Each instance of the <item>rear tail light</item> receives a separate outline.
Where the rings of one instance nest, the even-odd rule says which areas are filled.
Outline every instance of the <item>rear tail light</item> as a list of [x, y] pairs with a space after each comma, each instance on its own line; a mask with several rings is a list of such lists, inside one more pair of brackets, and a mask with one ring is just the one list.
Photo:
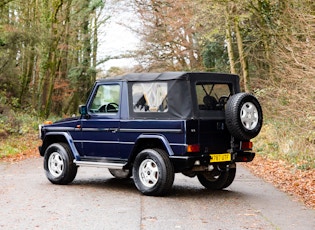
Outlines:
[[253, 146], [253, 143], [249, 141], [250, 142], [242, 142], [242, 144], [241, 147], [242, 145], [241, 149], [244, 150], [252, 150]]
[[187, 148], [187, 152], [191, 152], [189, 153], [196, 152], [200, 152], [200, 145], [196, 144], [192, 145], [188, 145]]

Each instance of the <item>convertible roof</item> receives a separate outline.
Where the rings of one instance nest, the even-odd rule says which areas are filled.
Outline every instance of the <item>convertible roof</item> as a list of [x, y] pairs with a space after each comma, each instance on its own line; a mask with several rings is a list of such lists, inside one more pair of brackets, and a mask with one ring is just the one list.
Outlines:
[[131, 73], [124, 75], [113, 77], [98, 80], [101, 81], [160, 81], [185, 79], [189, 79], [197, 77], [203, 77], [222, 78], [223, 76], [231, 78], [238, 78], [238, 76], [237, 75], [227, 74], [218, 73], [200, 72], [165, 72], [161, 73]]

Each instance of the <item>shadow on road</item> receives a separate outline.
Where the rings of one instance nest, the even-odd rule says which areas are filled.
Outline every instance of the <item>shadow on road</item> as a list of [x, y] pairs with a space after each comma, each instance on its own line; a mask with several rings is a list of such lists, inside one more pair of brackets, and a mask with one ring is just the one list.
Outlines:
[[221, 198], [219, 197], [226, 198], [240, 198], [244, 195], [243, 194], [239, 192], [230, 190], [229, 189], [221, 190], [214, 190], [206, 189], [202, 187], [197, 187], [186, 185], [187, 186], [178, 185], [174, 185], [171, 194], [168, 196], [172, 197], [183, 198], [188, 198], [199, 199], [197, 198], [204, 199], [205, 197], [212, 198]]
[[[179, 183], [174, 183], [173, 187], [171, 191], [167, 196], [169, 198], [204, 199], [205, 197], [210, 198], [240, 198], [246, 195], [245, 194], [227, 189], [225, 190], [212, 190], [206, 189], [193, 183], [191, 184], [187, 184], [183, 185]], [[88, 189], [92, 188], [94, 189], [98, 189], [110, 192], [116, 192], [128, 194], [129, 193], [130, 195], [140, 193], [136, 188], [134, 184], [133, 179], [127, 179], [105, 178], [90, 178], [88, 179], [81, 179], [75, 180], [72, 184], [66, 185], [72, 187], [72, 188], [76, 187], [80, 187], [82, 189]]]
[[92, 188], [109, 190], [124, 191], [137, 192], [137, 190], [134, 184], [132, 179], [126, 179], [106, 178], [91, 178], [89, 179], [82, 179], [76, 180], [71, 184], [67, 185], [70, 186], [75, 186], [83, 188], [85, 187], [88, 188]]

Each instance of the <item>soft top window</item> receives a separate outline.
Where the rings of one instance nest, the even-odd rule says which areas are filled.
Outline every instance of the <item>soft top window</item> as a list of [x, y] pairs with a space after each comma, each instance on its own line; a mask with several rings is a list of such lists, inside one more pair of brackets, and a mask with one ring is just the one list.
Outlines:
[[147, 82], [145, 83], [137, 83], [133, 84], [132, 89], [133, 110], [140, 113], [145, 112], [167, 112], [168, 108], [167, 99], [167, 95], [168, 89], [167, 82]]
[[199, 110], [223, 110], [226, 103], [228, 99], [231, 94], [230, 86], [227, 84], [218, 84], [206, 82], [198, 82], [196, 85], [196, 93]]

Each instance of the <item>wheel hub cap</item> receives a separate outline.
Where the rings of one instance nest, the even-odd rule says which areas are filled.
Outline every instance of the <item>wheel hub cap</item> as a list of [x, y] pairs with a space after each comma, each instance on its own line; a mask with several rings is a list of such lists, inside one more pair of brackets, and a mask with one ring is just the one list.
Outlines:
[[153, 160], [149, 159], [145, 159], [141, 164], [139, 168], [139, 176], [142, 183], [143, 184], [148, 187], [153, 187], [157, 182], [159, 177], [159, 173], [158, 168], [156, 164]]
[[240, 115], [241, 121], [244, 127], [249, 130], [252, 130], [257, 126], [258, 122], [258, 111], [256, 107], [253, 103], [249, 102], [246, 102], [242, 107], [240, 111]]
[[48, 168], [53, 177], [57, 177], [61, 175], [63, 171], [64, 167], [64, 163], [62, 158], [60, 154], [57, 152], [53, 152], [49, 157], [48, 164]]

